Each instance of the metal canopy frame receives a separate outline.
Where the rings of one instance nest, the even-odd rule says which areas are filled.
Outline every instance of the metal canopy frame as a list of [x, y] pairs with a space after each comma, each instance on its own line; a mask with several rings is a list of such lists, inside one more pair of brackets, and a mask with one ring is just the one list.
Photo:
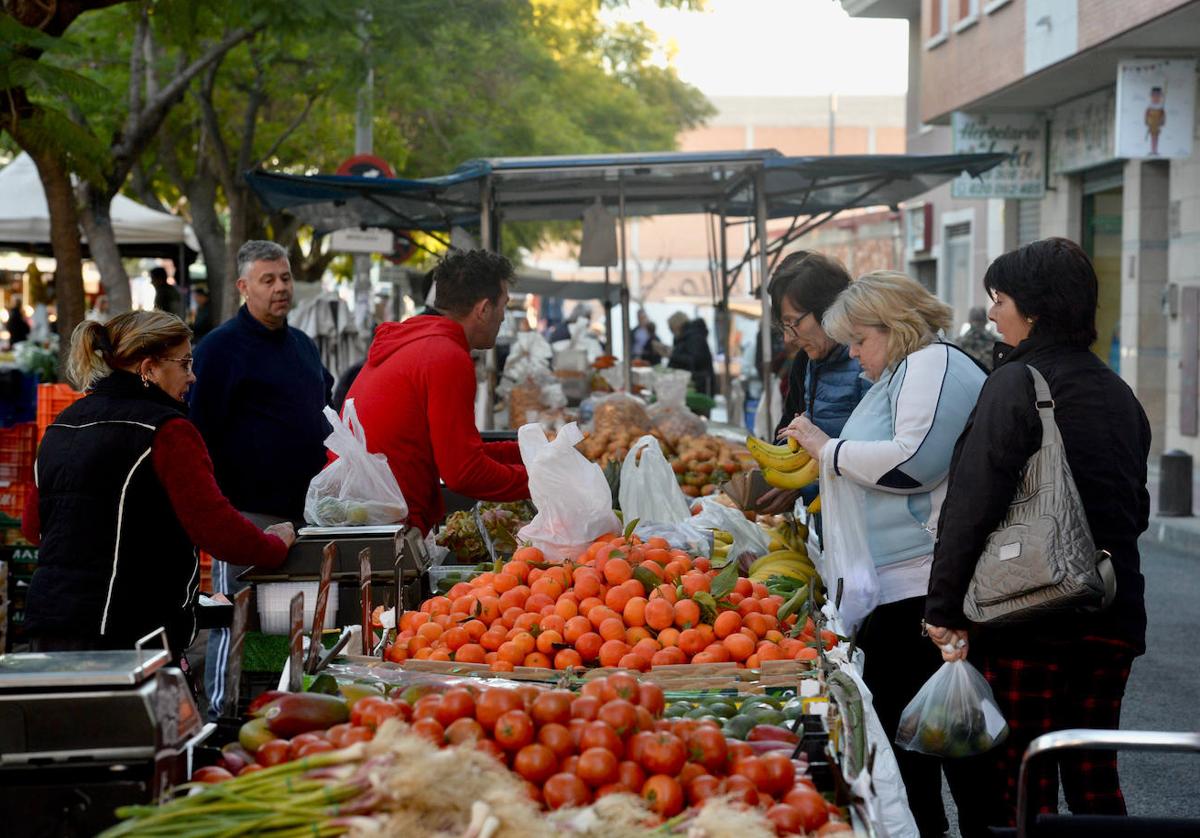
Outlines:
[[[850, 208], [885, 205], [893, 207], [964, 173], [976, 177], [1008, 158], [1004, 153], [941, 155], [853, 155], [818, 157], [787, 157], [775, 149], [744, 150], [470, 159], [445, 176], [422, 179], [388, 179], [330, 175], [295, 175], [257, 171], [246, 172], [246, 180], [268, 211], [287, 211], [320, 232], [349, 227], [394, 227], [425, 231], [448, 247], [450, 243], [436, 234], [456, 226], [478, 228], [481, 247], [499, 251], [501, 227], [505, 221], [578, 220], [597, 200], [616, 211], [619, 223], [620, 300], [624, 346], [623, 371], [628, 387], [631, 363], [626, 221], [630, 217], [683, 214], [709, 215], [710, 278], [717, 315], [717, 334], [726, 356], [725, 391], [729, 390], [728, 300], [744, 267], [757, 273], [764, 321], [769, 323], [770, 309], [766, 280], [788, 245]], [[727, 230], [750, 223], [753, 230], [741, 259], [731, 268], [727, 251]], [[790, 218], [784, 235], [768, 240], [767, 220]], [[763, 369], [763, 410], [770, 407], [770, 374]], [[763, 330], [764, 362], [769, 358], [770, 329]]]

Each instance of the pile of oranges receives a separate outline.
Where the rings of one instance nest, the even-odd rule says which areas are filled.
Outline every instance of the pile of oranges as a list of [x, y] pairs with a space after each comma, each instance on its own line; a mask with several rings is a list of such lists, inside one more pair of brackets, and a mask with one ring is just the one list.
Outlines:
[[[507, 671], [519, 666], [564, 669], [593, 666], [614, 667], [644, 671], [654, 666], [733, 662], [742, 667], [757, 668], [762, 662], [776, 660], [810, 660], [817, 657], [817, 635], [811, 620], [795, 632], [795, 614], [780, 622], [776, 616], [785, 601], [762, 585], [739, 577], [731, 590], [713, 595], [713, 584], [718, 575], [709, 560], [671, 547], [664, 539], [611, 535], [598, 538], [574, 563], [548, 564], [538, 548], [521, 547], [499, 572], [488, 572], [454, 586], [446, 596], [434, 596], [401, 617], [395, 641], [386, 649], [387, 660], [426, 659], [490, 665], [492, 670]], [[828, 650], [838, 639], [831, 632], [821, 631], [820, 640]]]

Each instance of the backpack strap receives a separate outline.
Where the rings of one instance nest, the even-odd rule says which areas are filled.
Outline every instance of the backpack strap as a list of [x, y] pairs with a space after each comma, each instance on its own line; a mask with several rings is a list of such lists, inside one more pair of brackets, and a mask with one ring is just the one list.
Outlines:
[[1025, 364], [1026, 368], [1033, 380], [1035, 391], [1035, 405], [1042, 423], [1043, 431], [1041, 448], [1046, 448], [1053, 444], [1061, 444], [1061, 437], [1054, 416], [1055, 403], [1047, 382], [1040, 372], [1033, 365]]

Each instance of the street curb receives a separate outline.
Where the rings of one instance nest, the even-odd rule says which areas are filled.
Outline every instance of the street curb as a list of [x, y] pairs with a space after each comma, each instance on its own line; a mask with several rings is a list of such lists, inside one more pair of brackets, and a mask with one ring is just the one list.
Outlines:
[[1150, 519], [1149, 527], [1143, 536], [1161, 545], [1200, 557], [1200, 521], [1193, 517], [1179, 518], [1155, 517]]

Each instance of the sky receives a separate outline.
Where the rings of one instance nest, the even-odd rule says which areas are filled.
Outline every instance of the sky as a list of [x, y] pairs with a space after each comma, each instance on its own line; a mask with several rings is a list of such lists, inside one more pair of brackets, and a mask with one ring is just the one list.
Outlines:
[[665, 49], [673, 54], [673, 62], [682, 78], [710, 96], [753, 95], [900, 95], [907, 90], [907, 22], [848, 17], [837, 0], [709, 0], [706, 12], [694, 12], [658, 9], [653, 0], [634, 0], [615, 17], [642, 21], [658, 33]]

